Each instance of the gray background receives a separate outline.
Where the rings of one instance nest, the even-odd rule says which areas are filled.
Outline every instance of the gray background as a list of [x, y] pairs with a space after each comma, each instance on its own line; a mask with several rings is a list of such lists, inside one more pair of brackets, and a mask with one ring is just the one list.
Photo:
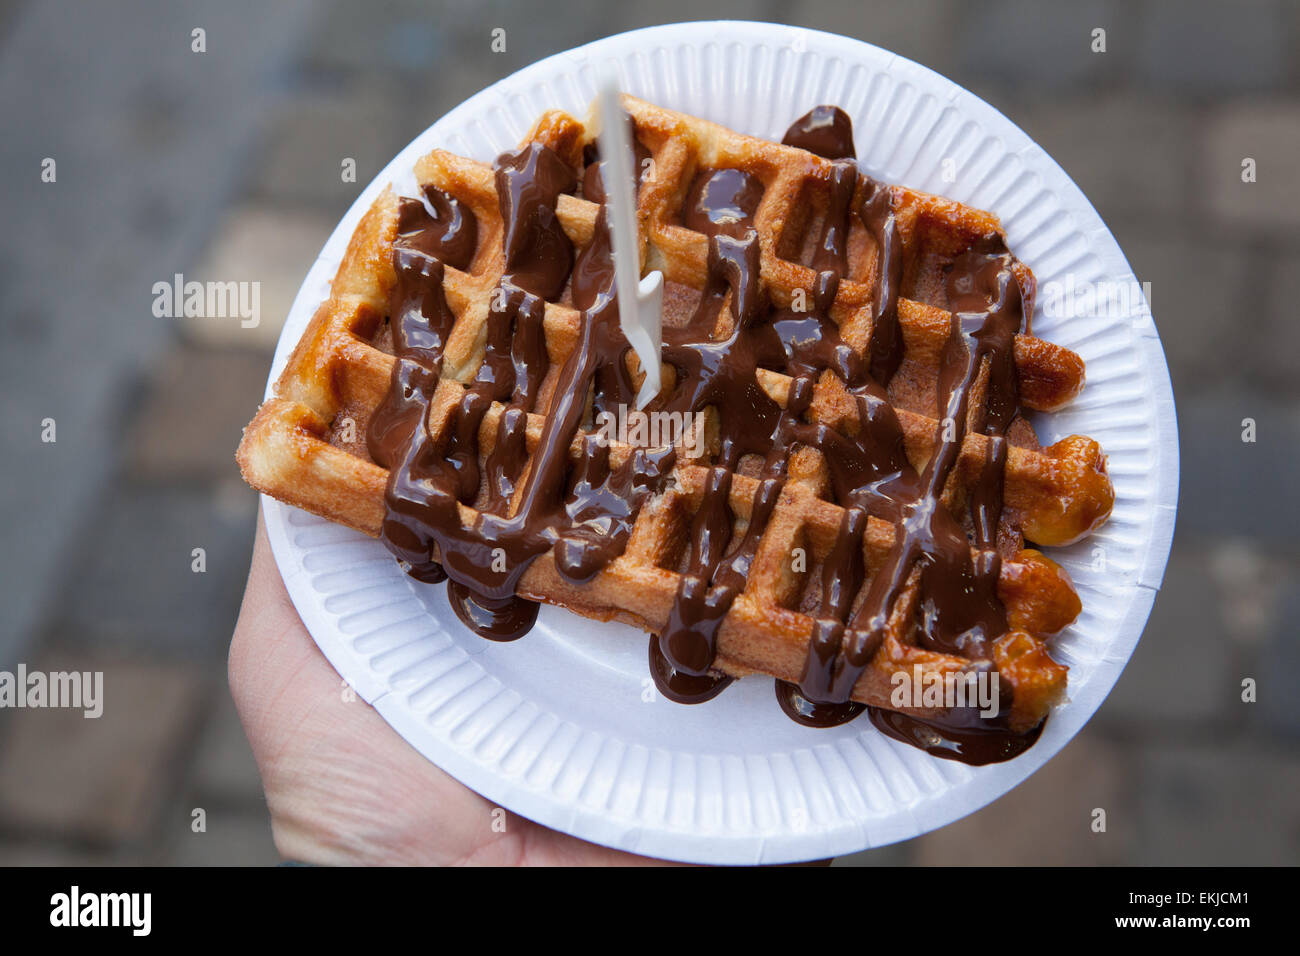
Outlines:
[[[1297, 589], [1300, 526], [1291, 486], [1300, 434], [1295, 275], [1300, 242], [1300, 7], [1280, 0], [1105, 2], [778, 0], [713, 4], [669, 0], [627, 11], [601, 0], [443, 3], [27, 3], [0, 0], [0, 180], [5, 224], [0, 233], [4, 479], [0, 486], [0, 669], [103, 669], [112, 708], [97, 722], [66, 711], [0, 711], [0, 863], [257, 863], [277, 860], [256, 772], [226, 691], [224, 657], [247, 567], [256, 497], [240, 483], [231, 454], [263, 388], [277, 326], [315, 253], [357, 192], [400, 147], [466, 96], [542, 56], [636, 26], [709, 17], [771, 20], [854, 35], [921, 62], [988, 99], [1048, 150], [1091, 198], [1151, 293], [1173, 378], [1182, 440], [1182, 496], [1173, 557], [1148, 630], [1116, 690], [1082, 734], [1032, 779], [988, 808], [938, 832], [843, 863], [1295, 863], [1300, 845]], [[153, 317], [151, 286], [181, 271], [189, 278], [261, 281], [263, 324], [250, 332], [233, 320], [172, 321]], [[1259, 702], [1239, 702], [1244, 676], [1259, 680]], [[355, 157], [359, 183], [340, 183], [339, 162]], [[207, 810], [207, 834], [189, 832], [191, 808]], [[190, 549], [207, 548], [207, 573], [190, 572]], [[490, 53], [489, 31], [507, 29], [507, 52]], [[1090, 832], [1093, 807], [1107, 808], [1108, 832]], [[191, 28], [207, 30], [207, 53], [190, 52]], [[40, 182], [42, 158], [57, 159], [57, 183]], [[57, 444], [40, 442], [40, 421], [57, 420]], [[1259, 181], [1242, 184], [1240, 162], [1255, 157]], [[1107, 53], [1090, 52], [1093, 28], [1107, 29]], [[1240, 441], [1244, 417], [1257, 420], [1258, 442]]]

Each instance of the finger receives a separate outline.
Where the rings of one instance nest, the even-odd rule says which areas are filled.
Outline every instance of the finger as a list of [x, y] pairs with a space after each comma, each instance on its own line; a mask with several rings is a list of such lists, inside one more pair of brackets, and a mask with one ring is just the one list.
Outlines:
[[294, 622], [301, 623], [287, 591], [272, 552], [266, 530], [263, 512], [260, 503], [253, 550], [245, 592], [240, 614], [241, 624], [246, 618], [257, 621], [262, 627], [271, 626], [273, 630], [280, 631], [278, 626]]
[[260, 507], [249, 574], [239, 616], [232, 639], [228, 662], [228, 674], [232, 695], [251, 738], [264, 723], [257, 718], [288, 690], [302, 691], [307, 688], [333, 687], [340, 679], [316, 647], [292, 603], [271, 551], [263, 514]]

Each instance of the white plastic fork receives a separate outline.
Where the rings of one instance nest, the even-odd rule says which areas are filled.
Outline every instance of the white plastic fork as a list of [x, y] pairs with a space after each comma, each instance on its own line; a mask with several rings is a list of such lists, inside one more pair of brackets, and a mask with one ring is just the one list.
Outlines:
[[599, 145], [615, 272], [621, 329], [639, 358], [644, 378], [636, 400], [638, 409], [643, 409], [661, 390], [661, 322], [663, 274], [654, 270], [641, 279], [635, 215], [635, 196], [632, 185], [638, 180], [635, 159], [622, 111], [616, 79], [610, 73], [602, 83], [597, 98], [600, 122]]

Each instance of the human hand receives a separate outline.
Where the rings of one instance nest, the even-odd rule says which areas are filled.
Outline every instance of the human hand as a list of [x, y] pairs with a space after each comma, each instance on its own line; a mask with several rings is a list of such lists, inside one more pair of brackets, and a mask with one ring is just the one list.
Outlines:
[[494, 805], [447, 775], [408, 744], [362, 699], [345, 700], [340, 677], [315, 645], [293, 606], [274, 561], [260, 513], [248, 582], [229, 654], [229, 685], [259, 768], [279, 853], [293, 861], [340, 865], [633, 865], [662, 863], [598, 846], [507, 813], [504, 832], [493, 831]]

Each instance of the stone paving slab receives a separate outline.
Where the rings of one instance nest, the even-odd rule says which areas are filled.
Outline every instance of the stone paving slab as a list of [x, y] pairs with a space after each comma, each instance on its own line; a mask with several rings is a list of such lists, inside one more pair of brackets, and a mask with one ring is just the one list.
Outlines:
[[854, 854], [847, 854], [834, 860], [833, 865], [839, 867], [888, 867], [909, 865], [914, 860], [913, 841], [895, 844]]
[[[1197, 145], [1199, 182], [1195, 195], [1201, 208], [1219, 224], [1238, 232], [1245, 230], [1273, 232], [1300, 238], [1300, 191], [1295, 185], [1296, 156], [1300, 155], [1300, 102], [1255, 97], [1237, 99], [1210, 110]], [[1243, 161], [1248, 158], [1255, 161], [1255, 182], [1243, 182]]]
[[167, 866], [274, 866], [282, 861], [273, 841], [267, 813], [221, 807], [207, 809], [204, 832], [193, 832], [190, 801], [183, 801], [175, 808], [181, 812], [169, 815], [168, 839], [156, 852], [150, 863]]
[[234, 349], [211, 349], [183, 346], [173, 349], [155, 371], [141, 406], [136, 410], [126, 434], [125, 467], [128, 478], [146, 482], [235, 479], [237, 472], [233, 457], [244, 427], [259, 407], [271, 360], [265, 353]]
[[[1132, 804], [1132, 791], [1122, 750], [1087, 729], [1023, 784], [982, 810], [914, 841], [915, 863], [925, 866], [950, 865], [1112, 865], [1133, 861], [1132, 846], [1135, 823], [1122, 810]], [[1105, 833], [1093, 832], [1094, 809], [1106, 810]]]
[[[88, 524], [82, 544], [66, 555], [62, 573], [71, 596], [60, 603], [49, 629], [60, 643], [85, 648], [105, 646], [169, 658], [221, 661], [227, 648], [247, 573], [256, 509], [256, 495], [231, 479], [230, 491], [169, 486], [115, 485], [98, 505], [95, 522]], [[195, 572], [194, 548], [204, 548], [205, 571]]]
[[[1064, 5], [1048, 5], [1017, 0], [981, 0], [963, 5], [959, 60], [963, 76], [983, 76], [1014, 89], [1021, 98], [1055, 97], [1063, 91], [1085, 85], [1101, 87], [1122, 77], [1131, 56], [1131, 46], [1121, 41], [1124, 5], [1114, 0], [1081, 0]], [[1093, 29], [1106, 29], [1106, 52], [1093, 52]]]
[[1294, 398], [1300, 397], [1300, 322], [1296, 321], [1295, 304], [1300, 301], [1300, 241], [1285, 245], [1262, 258], [1266, 274], [1263, 284], [1263, 308], [1252, 318], [1258, 320], [1259, 330], [1255, 335], [1269, 346], [1249, 349], [1243, 363], [1243, 376], [1262, 383], [1273, 393]]
[[265, 815], [265, 799], [257, 766], [230, 694], [223, 691], [217, 695], [217, 702], [196, 745], [190, 788], [198, 804], [259, 809]]
[[25, 709], [0, 711], [0, 822], [6, 832], [60, 839], [80, 839], [109, 846], [139, 840], [149, 834], [176, 781], [176, 766], [194, 730], [211, 684], [194, 665], [147, 662], [82, 652], [43, 653], [30, 662], [29, 671], [102, 671], [103, 713], [98, 719], [86, 719], [80, 709]]
[[1290, 79], [1288, 61], [1295, 44], [1289, 37], [1291, 24], [1286, 0], [1234, 0], [1230, 4], [1211, 0], [1148, 0], [1138, 7], [1137, 35], [1134, 39], [1138, 79], [1141, 83], [1183, 95], [1220, 96], [1240, 91], [1251, 91], [1282, 85]]
[[1289, 554], [1259, 547], [1250, 538], [1234, 537], [1204, 545], [1198, 542], [1188, 542], [1188, 547], [1203, 557], [1217, 587], [1218, 616], [1228, 637], [1236, 646], [1247, 649], [1257, 649], [1282, 636], [1287, 622], [1285, 601], [1295, 581], [1300, 580], [1300, 559], [1294, 551]]
[[[1300, 404], [1280, 400], [1239, 381], [1200, 391], [1191, 381], [1179, 392], [1178, 409], [1181, 457], [1179, 520], [1174, 547], [1189, 533], [1197, 536], [1254, 539], [1255, 546], [1293, 553], [1300, 538], [1300, 508], [1293, 507], [1296, 449], [1300, 447]], [[1247, 418], [1255, 422], [1255, 443], [1242, 441]]]
[[[300, 286], [343, 212], [337, 215], [308, 208], [276, 208], [249, 204], [237, 206], [224, 216], [210, 244], [191, 272], [199, 282], [256, 282], [258, 313], [256, 319], [243, 317], [243, 308], [226, 316], [186, 318], [174, 321], [189, 342], [210, 347], [253, 349], [271, 355]], [[250, 285], [247, 302], [252, 304]]]
[[[58, 561], [114, 465], [124, 390], [167, 344], [171, 330], [151, 313], [151, 285], [189, 267], [242, 174], [242, 164], [274, 87], [274, 73], [289, 54], [309, 6], [298, 0], [265, 8], [249, 2], [175, 4], [158, 0], [133, 6], [130, 17], [108, 4], [29, 3], [12, 17], [0, 57], [0, 119], [23, 135], [0, 137], [0, 181], [7, 226], [0, 234], [5, 294], [0, 300], [0, 329], [16, 347], [0, 350], [0, 378], [6, 385], [0, 440], [7, 453], [5, 491], [0, 496], [0, 523], [22, 547], [0, 549], [0, 578], [6, 582], [6, 599], [0, 602], [0, 661], [15, 660], [32, 638], [60, 580]], [[192, 53], [189, 37], [198, 17], [209, 34], [208, 53]], [[41, 422], [48, 417], [58, 422], [58, 445], [41, 443]], [[57, 182], [40, 182], [41, 160], [56, 159]]]
[[1230, 242], [1208, 244], [1203, 237], [1154, 217], [1148, 221], [1162, 224], [1157, 228], [1147, 224], [1116, 229], [1117, 237], [1139, 283], [1150, 283], [1150, 305], [1176, 390], [1221, 383], [1235, 377], [1247, 353], [1256, 343], [1240, 334], [1237, 318], [1254, 294], [1250, 285], [1252, 266], [1249, 249]]
[[48, 842], [23, 842], [11, 843], [0, 839], [0, 867], [13, 868], [40, 867], [99, 867], [133, 865], [123, 857], [74, 847], [70, 848]]
[[[317, 209], [337, 221], [365, 187], [406, 144], [436, 119], [419, 100], [412, 102], [410, 87], [399, 82], [371, 80], [356, 85], [311, 87], [282, 106], [272, 123], [271, 140], [254, 171], [250, 186], [252, 203]], [[346, 157], [355, 162], [355, 180], [344, 181], [342, 163]]]
[[416, 0], [361, 5], [337, 0], [319, 6], [298, 66], [305, 81], [322, 85], [345, 83], [363, 75], [373, 81], [377, 76], [400, 85], [413, 109], [423, 112], [431, 121], [477, 91], [530, 61], [518, 59], [535, 29], [545, 31], [550, 21], [575, 22], [563, 16], [538, 17], [535, 11], [516, 10], [507, 30], [507, 52], [496, 55], [490, 51], [491, 29], [498, 25], [492, 12], [477, 4], [456, 4], [435, 8]]
[[1247, 711], [1253, 727], [1286, 736], [1293, 751], [1300, 736], [1300, 710], [1297, 706], [1296, 688], [1300, 686], [1300, 642], [1296, 637], [1296, 621], [1300, 620], [1300, 594], [1294, 590], [1295, 581], [1300, 580], [1300, 570], [1292, 565], [1288, 579], [1291, 589], [1283, 598], [1266, 643], [1255, 659], [1256, 667], [1248, 668], [1246, 676], [1254, 676], [1258, 685], [1258, 701]]
[[1136, 756], [1139, 825], [1136, 829], [1136, 859], [1155, 866], [1214, 865], [1293, 865], [1300, 856], [1300, 804], [1294, 797], [1300, 790], [1300, 759], [1293, 749], [1274, 748], [1260, 742], [1222, 742], [1211, 739], [1204, 742], [1143, 747]]
[[1191, 110], [1175, 99], [1137, 95], [1128, 91], [1102, 94], [1061, 96], [1007, 108], [1006, 115], [1059, 162], [1110, 226], [1126, 222], [1159, 223], [1171, 227], [1186, 220], [1198, 121]]
[[794, 0], [789, 7], [785, 22], [857, 38], [916, 61], [940, 73], [951, 74], [955, 67], [956, 40], [954, 26], [961, 21], [961, 5], [953, 0], [922, 0], [905, 4], [886, 2], [853, 2], [849, 0]]
[[1197, 721], [1208, 724], [1220, 721], [1232, 712], [1240, 679], [1231, 664], [1233, 660], [1218, 587], [1209, 568], [1209, 549], [1178, 548], [1172, 555], [1150, 619], [1135, 652], [1095, 719], [1101, 724], [1119, 729], [1164, 721], [1182, 725]]

